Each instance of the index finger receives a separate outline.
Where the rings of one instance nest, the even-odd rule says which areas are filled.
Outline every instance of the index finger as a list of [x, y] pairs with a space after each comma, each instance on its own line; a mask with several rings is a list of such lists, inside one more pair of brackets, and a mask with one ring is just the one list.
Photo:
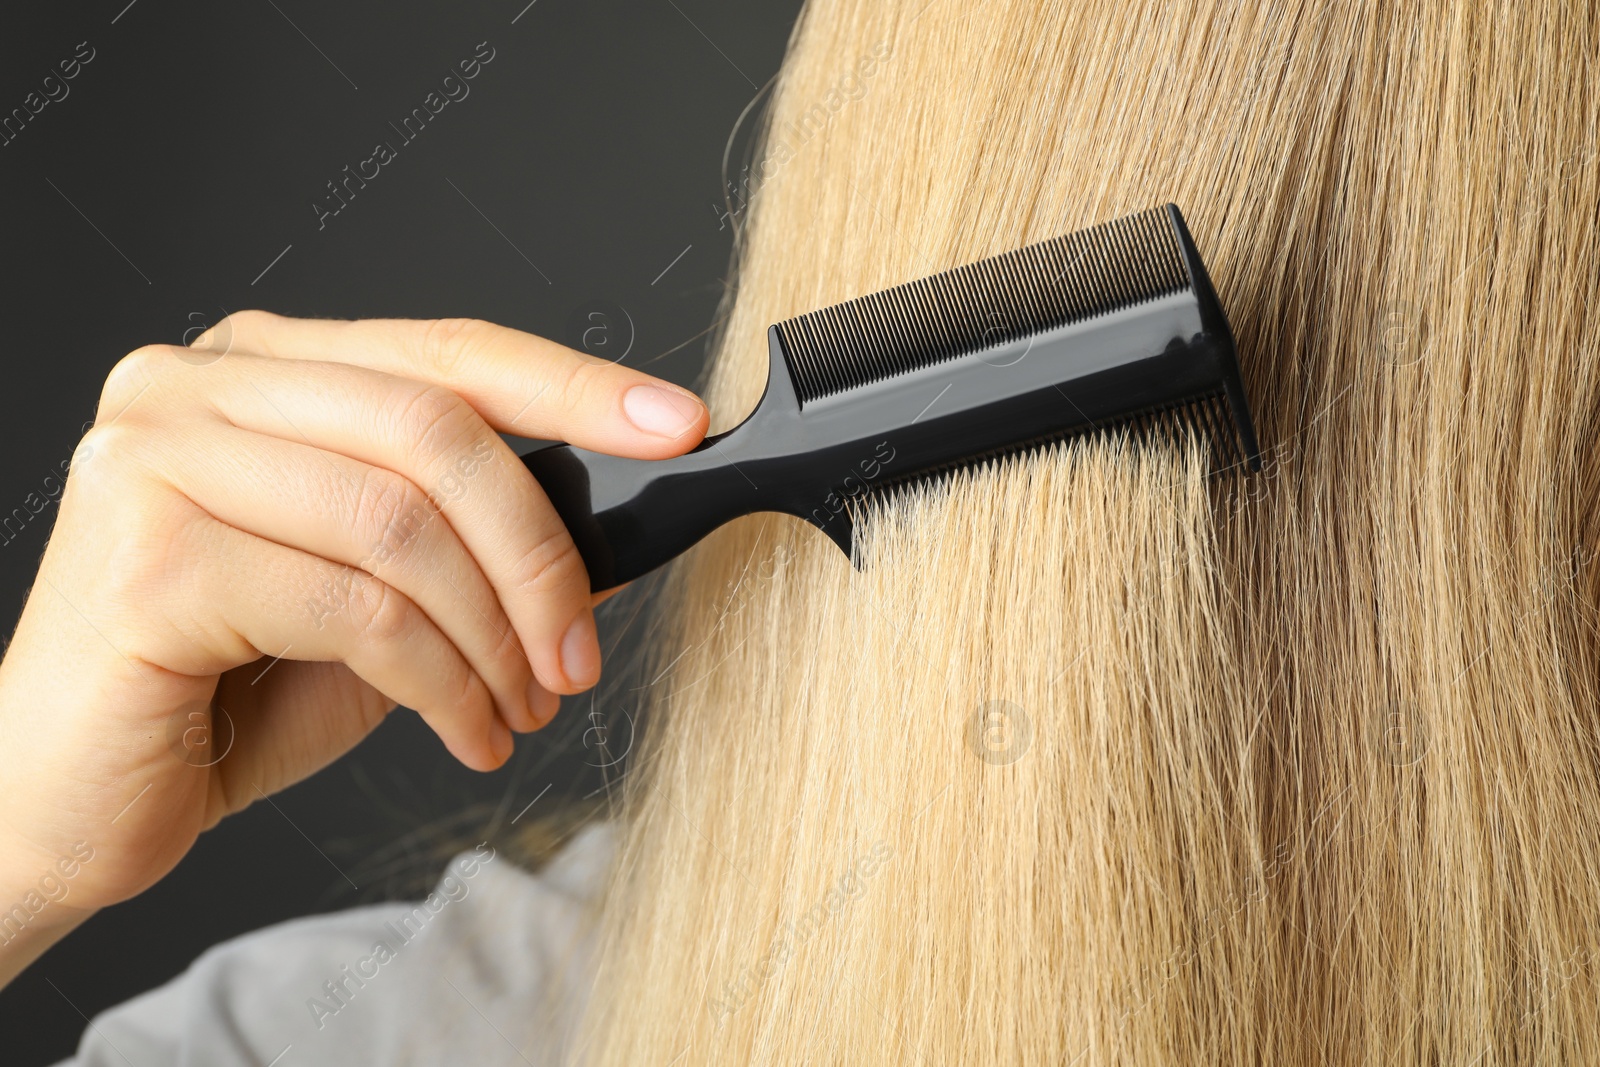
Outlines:
[[519, 436], [567, 442], [586, 449], [635, 458], [664, 458], [684, 453], [702, 441], [710, 418], [704, 404], [691, 391], [528, 333], [474, 319], [407, 320], [403, 319], [337, 320], [296, 319], [254, 310], [234, 313], [191, 343], [191, 348], [207, 348], [225, 337], [230, 347], [265, 356], [351, 364], [445, 387], [465, 399], [494, 429]]

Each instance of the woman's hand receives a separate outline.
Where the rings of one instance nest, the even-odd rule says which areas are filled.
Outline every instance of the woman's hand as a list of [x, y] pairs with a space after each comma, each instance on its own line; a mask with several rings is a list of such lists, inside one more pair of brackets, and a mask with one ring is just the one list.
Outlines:
[[188, 347], [150, 346], [127, 355], [107, 377], [96, 420], [75, 455], [47, 552], [0, 670], [0, 981], [89, 912], [139, 893], [174, 867], [204, 828], [330, 763], [372, 730], [397, 703], [416, 709], [456, 757], [473, 769], [495, 769], [512, 753], [511, 731], [537, 730], [554, 715], [561, 695], [591, 687], [601, 670], [587, 575], [566, 530], [523, 465], [496, 430], [642, 459], [679, 455], [702, 440], [708, 415], [692, 393], [527, 334], [471, 320], [318, 322], [247, 311], [231, 316]]

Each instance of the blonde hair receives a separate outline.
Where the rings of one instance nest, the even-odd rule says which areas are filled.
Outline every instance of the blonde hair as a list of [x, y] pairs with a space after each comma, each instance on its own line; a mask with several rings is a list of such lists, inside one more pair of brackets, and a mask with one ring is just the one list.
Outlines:
[[589, 1063], [1496, 1063], [1582, 1060], [1600, 1045], [1600, 739], [1596, 733], [1596, 341], [1600, 14], [1584, 3], [1253, 0], [810, 0], [772, 98], [738, 285], [707, 393], [723, 427], [751, 410], [763, 385], [767, 323], [1169, 200], [1182, 205], [1231, 316], [1267, 456], [1253, 479], [1207, 482], [1197, 449], [1136, 448], [1105, 438], [993, 464], [873, 507], [854, 570], [824, 536], [797, 520], [760, 515], [723, 529], [675, 570], [650, 735], [632, 789], [580, 1060]]

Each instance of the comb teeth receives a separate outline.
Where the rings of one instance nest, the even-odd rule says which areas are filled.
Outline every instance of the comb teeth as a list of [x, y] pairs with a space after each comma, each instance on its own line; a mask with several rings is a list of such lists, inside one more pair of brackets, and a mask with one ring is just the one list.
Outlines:
[[1056, 327], [1191, 288], [1176, 233], [1165, 209], [1156, 208], [793, 318], [778, 325], [791, 377], [802, 403]]
[[1050, 448], [1094, 435], [1112, 437], [1122, 433], [1131, 444], [1142, 446], [1158, 444], [1182, 448], [1191, 437], [1200, 439], [1210, 475], [1246, 469], [1247, 458], [1240, 450], [1223, 393], [1215, 393], [1184, 402], [1130, 412], [1123, 416], [1060, 434], [1050, 434], [969, 456], [942, 466], [899, 478], [886, 479], [862, 494], [861, 504], [892, 501], [909, 488], [924, 485], [937, 485], [961, 471], [977, 470], [1008, 457], [1037, 455]]

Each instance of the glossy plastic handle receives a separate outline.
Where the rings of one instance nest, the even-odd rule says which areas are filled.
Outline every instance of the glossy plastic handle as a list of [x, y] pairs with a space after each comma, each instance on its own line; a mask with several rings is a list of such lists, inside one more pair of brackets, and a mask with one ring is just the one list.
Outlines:
[[[809, 505], [827, 492], [806, 469], [800, 411], [775, 334], [768, 333], [772, 348], [767, 389], [755, 411], [737, 427], [707, 439], [686, 455], [662, 460], [625, 459], [562, 444], [530, 452], [522, 457], [567, 527], [587, 567], [593, 591], [609, 589], [643, 575], [687, 550], [717, 527], [737, 517], [759, 511], [781, 511], [804, 516]], [[849, 530], [828, 531], [849, 552]]]

